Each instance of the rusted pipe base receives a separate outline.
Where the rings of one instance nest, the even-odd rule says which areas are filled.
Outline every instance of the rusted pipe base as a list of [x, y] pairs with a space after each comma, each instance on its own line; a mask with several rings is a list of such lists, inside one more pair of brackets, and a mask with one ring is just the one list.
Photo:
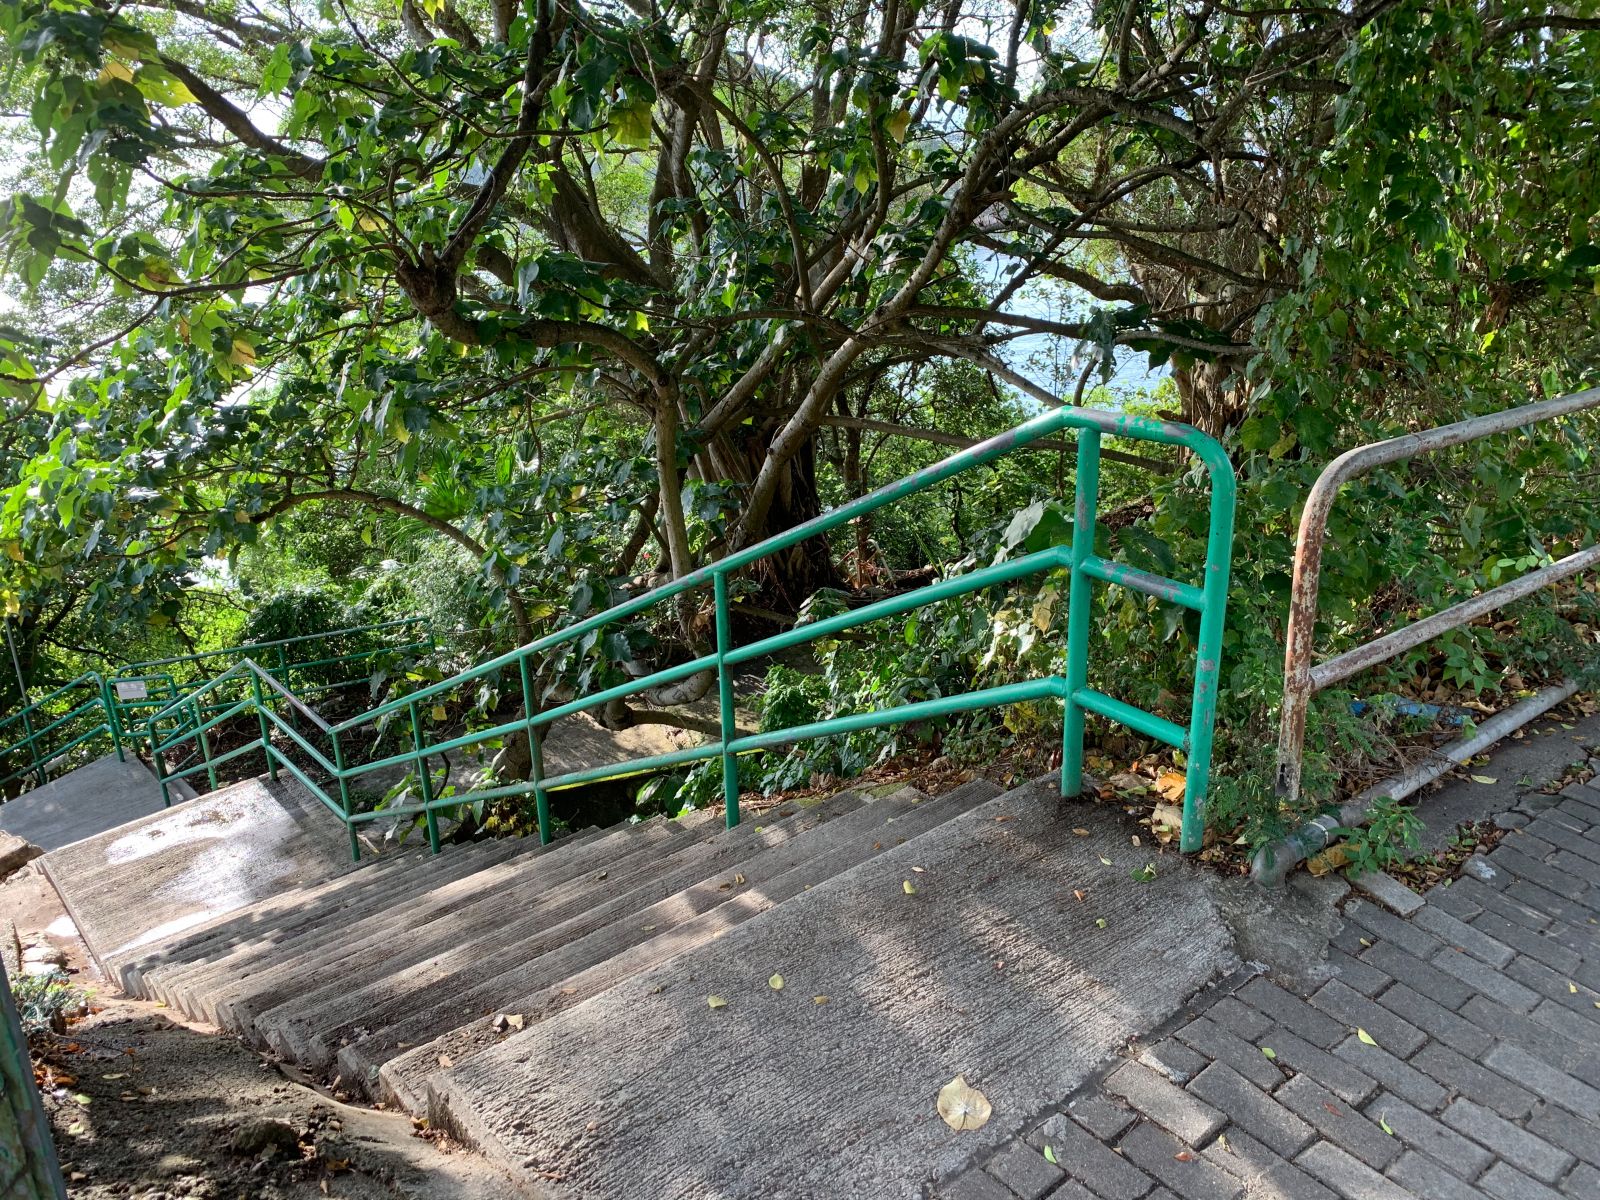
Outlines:
[[1360, 826], [1371, 816], [1371, 808], [1380, 798], [1404, 799], [1527, 724], [1579, 691], [1578, 683], [1568, 680], [1544, 689], [1493, 716], [1475, 728], [1472, 734], [1452, 742], [1434, 755], [1352, 797], [1334, 814], [1319, 816], [1280, 841], [1263, 847], [1252, 858], [1251, 880], [1263, 888], [1274, 889], [1284, 886], [1289, 870], [1326, 847], [1335, 828]]

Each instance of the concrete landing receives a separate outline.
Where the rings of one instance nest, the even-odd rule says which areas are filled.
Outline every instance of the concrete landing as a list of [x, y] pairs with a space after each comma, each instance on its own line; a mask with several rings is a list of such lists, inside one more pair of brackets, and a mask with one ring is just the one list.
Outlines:
[[208, 920], [274, 896], [287, 889], [317, 882], [351, 868], [344, 830], [294, 782], [251, 779], [175, 806], [152, 814], [54, 850], [40, 861], [102, 969], [109, 958], [138, 946], [162, 942]]
[[[1060, 802], [1052, 779], [1025, 786], [952, 818], [671, 960], [525, 1030], [432, 1078], [436, 1114], [549, 1197], [912, 1197], [1058, 1100], [1133, 1036], [1156, 1026], [1196, 991], [1235, 963], [1228, 933], [1195, 867], [1133, 845], [1117, 812]], [[959, 1074], [986, 1095], [994, 1115], [982, 1129], [956, 1133], [936, 1113], [936, 1094]]]
[[129, 751], [125, 762], [110, 754], [0, 805], [0, 828], [50, 852], [162, 810], [161, 790], [153, 774]]

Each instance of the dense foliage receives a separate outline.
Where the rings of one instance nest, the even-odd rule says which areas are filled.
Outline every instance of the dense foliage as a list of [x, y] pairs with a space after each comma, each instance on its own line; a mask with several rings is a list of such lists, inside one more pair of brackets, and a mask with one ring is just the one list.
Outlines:
[[[104, 647], [214, 645], [267, 629], [262, 612], [359, 619], [428, 612], [457, 664], [518, 643], [869, 490], [1051, 403], [1091, 400], [1177, 415], [1226, 440], [1242, 477], [1216, 817], [1259, 836], [1283, 820], [1265, 791], [1294, 525], [1309, 482], [1342, 447], [1596, 382], [1600, 225], [1594, 7], [1384, 0], [1306, 6], [885, 0], [667, 5], [491, 0], [133, 3], [4, 0], [0, 21], [10, 63], [12, 197], [0, 217], [16, 305], [1, 335], [0, 598], [40, 683]], [[1592, 422], [1579, 421], [1377, 473], [1348, 491], [1332, 530], [1323, 644], [1355, 641], [1594, 540]], [[773, 561], [741, 586], [744, 638], [861, 589], [887, 589], [1012, 552], [1019, 537], [1065, 537], [1071, 462], [1035, 452]], [[840, 712], [1038, 672], [1060, 654], [1061, 582], [1045, 580], [819, 650], [820, 677], [775, 676], [768, 712]], [[1355, 681], [1356, 690], [1494, 699], [1586, 662], [1595, 644], [1592, 590], [1565, 588]], [[1144, 568], [1192, 578], [1203, 548], [1205, 488], [1187, 466], [1130, 444], [1107, 469], [1108, 549]], [[1195, 631], [1174, 607], [1119, 593], [1100, 608], [1094, 662], [1107, 691], [1181, 718]], [[623, 663], [681, 657], [705, 639], [704, 611], [678, 609], [550, 666], [550, 689], [617, 680]], [[1041, 710], [993, 724], [823, 744], [773, 767], [769, 785], [855, 769], [909, 737], [1030, 737], [1060, 718]], [[1318, 798], [1383, 735], [1326, 696], [1311, 735]], [[1119, 760], [1143, 749], [1117, 733], [1102, 748]], [[1138, 388], [1117, 385], [1130, 364], [1152, 372]], [[296, 604], [260, 605], [292, 585]]]

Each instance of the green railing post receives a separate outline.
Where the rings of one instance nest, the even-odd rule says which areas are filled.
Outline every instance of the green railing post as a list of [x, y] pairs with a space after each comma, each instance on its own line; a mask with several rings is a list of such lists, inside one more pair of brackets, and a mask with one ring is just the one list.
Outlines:
[[1083, 566], [1093, 554], [1098, 500], [1101, 432], [1096, 429], [1079, 429], [1078, 461], [1068, 603], [1068, 634], [1066, 655], [1061, 778], [1062, 796], [1070, 798], [1081, 793], [1085, 716], [1076, 694], [1086, 686], [1093, 589], [1092, 582]]
[[727, 576], [726, 572], [718, 571], [713, 575], [717, 648], [716, 659], [718, 675], [721, 756], [726, 827], [731, 828], [739, 824], [739, 792], [737, 759], [730, 747], [736, 735], [734, 715], [733, 680], [725, 659], [732, 648]]
[[[40, 757], [31, 718], [31, 707], [25, 707], [22, 712], [24, 731], [31, 769], [37, 774], [39, 786], [44, 786], [48, 781], [47, 767]], [[25, 693], [22, 699], [26, 700]]]
[[107, 720], [116, 753], [119, 761], [126, 761], [122, 740], [122, 729], [118, 707], [115, 701], [112, 683], [102, 678], [100, 682], [101, 703], [106, 712]]
[[269, 780], [277, 781], [278, 771], [271, 742], [270, 725], [266, 714], [265, 703], [260, 678], [252, 673], [253, 698], [257, 713], [263, 752]]
[[525, 727], [530, 757], [530, 775], [534, 793], [537, 825], [541, 844], [549, 844], [551, 837], [549, 802], [548, 793], [543, 786], [544, 770], [541, 739], [533, 723], [536, 714], [529, 657], [524, 655], [519, 658], [520, 675], [524, 702]]
[[146, 727], [151, 746], [151, 764], [160, 788], [164, 807], [171, 807], [169, 784], [166, 776], [163, 752], [160, 748], [159, 738], [156, 729], [157, 717], [152, 717], [147, 723]]
[[359, 838], [354, 824], [351, 820], [352, 809], [349, 782], [345, 772], [343, 748], [336, 730], [331, 730], [330, 738], [339, 791], [341, 813], [346, 826], [353, 862], [359, 862], [361, 854]]
[[1226, 605], [1231, 573], [1231, 556], [1236, 504], [1236, 481], [1231, 472], [1213, 473], [1205, 578], [1203, 582], [1204, 604], [1201, 613], [1187, 750], [1186, 780], [1179, 848], [1184, 853], [1198, 852], [1203, 847], [1221, 659]]
[[424, 807], [424, 819], [431, 852], [437, 854], [440, 849], [437, 815], [433, 807], [434, 796], [431, 772], [426, 755], [421, 754], [424, 745], [417, 706], [414, 702], [409, 706], [413, 738], [413, 747], [419, 754], [415, 760]]
[[204, 719], [200, 704], [196, 701], [191, 704], [197, 735], [203, 758], [207, 768], [207, 774], [211, 790], [216, 790], [219, 785], [215, 766], [212, 758], [208, 731], [204, 727]]

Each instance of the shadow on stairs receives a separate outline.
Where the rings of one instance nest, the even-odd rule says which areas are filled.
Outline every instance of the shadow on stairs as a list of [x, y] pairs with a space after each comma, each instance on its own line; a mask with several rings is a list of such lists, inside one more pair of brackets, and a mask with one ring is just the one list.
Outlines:
[[[908, 788], [878, 799], [852, 790], [814, 804], [791, 803], [726, 830], [714, 813], [583, 832], [543, 848], [511, 839], [450, 848], [436, 858], [408, 851], [359, 867], [332, 863], [339, 851], [283, 838], [271, 869], [229, 868], [215, 841], [208, 873], [165, 863], [228, 813], [185, 805], [187, 823], [129, 828], [49, 867], [103, 968], [130, 993], [163, 1002], [364, 1093], [449, 1126], [543, 1195], [583, 1197], [908, 1196], [1016, 1128], [1233, 962], [1227, 932], [1190, 866], [1165, 858], [1151, 880], [1113, 813], [1061, 803], [1046, 780], [1006, 792], [979, 780], [935, 799]], [[978, 1132], [954, 1133], [935, 1115], [934, 1094], [957, 1073], [985, 1090], [997, 1118]], [[120, 904], [101, 881], [158, 869], [150, 904]], [[202, 878], [226, 877], [244, 904], [206, 906], [193, 900]]]

